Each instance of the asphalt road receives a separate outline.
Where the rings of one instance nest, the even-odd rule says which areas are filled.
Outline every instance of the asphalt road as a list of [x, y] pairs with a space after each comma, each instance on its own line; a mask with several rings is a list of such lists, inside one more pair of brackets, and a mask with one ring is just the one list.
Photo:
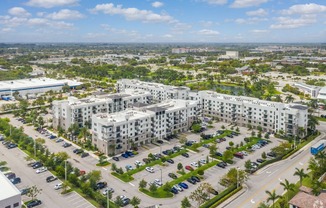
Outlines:
[[286, 179], [291, 183], [296, 183], [299, 179], [297, 176], [293, 176], [295, 168], [304, 169], [308, 168], [308, 162], [311, 156], [310, 150], [310, 146], [316, 143], [316, 141], [325, 137], [326, 123], [322, 123], [318, 128], [323, 132], [317, 139], [313, 141], [297, 153], [292, 156], [286, 160], [276, 163], [272, 165], [267, 168], [260, 171], [255, 175], [251, 176], [249, 180], [246, 183], [248, 187], [247, 191], [236, 199], [227, 205], [223, 204], [219, 207], [235, 208], [233, 207], [258, 207], [259, 203], [266, 200], [268, 196], [265, 192], [267, 190], [271, 191], [274, 190], [280, 195], [284, 193], [283, 187], [279, 184]]

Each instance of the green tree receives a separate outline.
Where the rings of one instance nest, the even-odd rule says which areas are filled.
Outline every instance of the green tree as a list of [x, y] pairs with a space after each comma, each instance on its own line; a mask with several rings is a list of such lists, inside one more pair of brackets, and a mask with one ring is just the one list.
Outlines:
[[112, 171], [116, 172], [117, 171], [117, 167], [116, 163], [112, 163], [111, 168]]
[[35, 185], [31, 187], [30, 186], [30, 190], [29, 188], [27, 195], [26, 193], [27, 196], [32, 198], [33, 201], [42, 191], [42, 189], [37, 188]]
[[167, 192], [171, 190], [172, 187], [169, 182], [167, 182], [162, 186], [164, 187], [162, 187], [164, 191], [168, 191]]
[[149, 190], [152, 192], [156, 192], [157, 191], [157, 187], [155, 183], [151, 183], [149, 187]]
[[296, 170], [294, 174], [294, 176], [298, 176], [299, 178], [300, 184], [300, 188], [302, 186], [302, 182], [304, 178], [308, 177], [308, 173], [307, 175], [304, 171], [304, 169], [300, 169], [296, 168]]
[[182, 163], [178, 163], [177, 168], [179, 171], [183, 169], [183, 167]]
[[225, 162], [229, 160], [232, 160], [234, 156], [233, 155], [232, 151], [228, 150], [227, 150], [223, 153], [222, 158], [222, 160]]
[[135, 207], [136, 207], [140, 204], [141, 200], [141, 199], [135, 196], [134, 195], [130, 202], [130, 204], [134, 206]]
[[121, 197], [119, 196], [117, 196], [114, 202], [118, 207], [124, 206], [123, 205], [123, 201]]
[[262, 156], [263, 159], [266, 159], [267, 157], [266, 153], [264, 151], [261, 156]]
[[294, 97], [290, 94], [288, 94], [285, 99], [285, 102], [290, 103], [294, 101]]
[[246, 164], [244, 165], [247, 171], [251, 171], [252, 167], [253, 169], [252, 164], [250, 160], [248, 160], [244, 163]]
[[282, 196], [276, 194], [275, 190], [271, 191], [273, 192], [267, 191], [264, 192], [268, 195], [267, 202], [272, 201], [272, 208], [276, 207], [275, 206], [275, 201]]
[[286, 196], [287, 195], [286, 201], [288, 202], [289, 198], [289, 193], [290, 191], [294, 191], [295, 187], [295, 184], [291, 183], [290, 183], [286, 178], [284, 183], [282, 182], [279, 184], [283, 186], [283, 189], [287, 192]]
[[198, 174], [202, 176], [203, 174], [204, 176], [204, 170], [200, 169], [198, 170]]
[[181, 208], [190, 208], [191, 207], [191, 203], [189, 201], [187, 197], [183, 197], [185, 198], [181, 201]]
[[237, 182], [240, 186], [241, 185], [248, 179], [248, 177], [247, 173], [243, 170], [235, 168], [231, 168], [220, 180], [219, 183], [223, 186], [228, 187], [232, 185], [237, 185]]
[[142, 189], [146, 188], [147, 184], [147, 183], [143, 178], [139, 183], [139, 188]]
[[193, 124], [191, 128], [193, 132], [197, 133], [201, 131], [201, 125], [199, 124]]

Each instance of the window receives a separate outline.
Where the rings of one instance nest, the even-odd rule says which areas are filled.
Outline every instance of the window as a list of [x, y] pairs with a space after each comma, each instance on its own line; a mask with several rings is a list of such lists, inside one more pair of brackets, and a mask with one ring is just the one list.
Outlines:
[[19, 206], [19, 202], [16, 203], [12, 206], [17, 207]]
[[11, 208], [10, 204], [9, 206], [4, 207], [6, 208]]

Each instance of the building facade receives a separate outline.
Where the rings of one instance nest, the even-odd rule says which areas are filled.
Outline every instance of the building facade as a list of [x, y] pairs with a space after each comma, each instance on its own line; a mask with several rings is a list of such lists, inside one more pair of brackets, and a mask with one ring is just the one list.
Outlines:
[[21, 195], [20, 191], [16, 188], [16, 186], [11, 183], [4, 174], [0, 171], [0, 182], [1, 186], [0, 191], [0, 207], [3, 208], [21, 208], [22, 205], [21, 204], [22, 198], [21, 200]]
[[159, 101], [171, 99], [188, 99], [190, 88], [186, 87], [179, 87], [166, 85], [157, 83], [145, 82], [133, 79], [120, 79], [122, 80], [118, 80], [116, 86], [117, 92], [122, 92], [127, 89], [141, 89], [150, 92], [153, 97], [153, 100]]
[[72, 124], [77, 123], [81, 127], [86, 124], [91, 125], [91, 119], [93, 114], [104, 113], [112, 113], [121, 111], [126, 109], [131, 106], [135, 103], [151, 103], [152, 97], [150, 93], [142, 90], [137, 90], [129, 89], [122, 93], [118, 93], [93, 97], [82, 99], [78, 99], [75, 97], [70, 97], [66, 100], [57, 101], [53, 101], [53, 105], [52, 109], [53, 115], [53, 128], [57, 129], [60, 127], [67, 131]]
[[320, 90], [321, 90], [321, 87], [314, 86], [305, 84], [303, 83], [294, 83], [294, 86], [298, 88], [305, 94], [309, 94], [311, 98], [317, 98], [318, 95]]
[[99, 150], [107, 154], [114, 155], [125, 151], [129, 149], [133, 146], [137, 146], [149, 143], [155, 140], [164, 138], [170, 135], [188, 130], [191, 125], [198, 115], [197, 106], [197, 101], [179, 100], [168, 100], [159, 104], [151, 105], [138, 105], [123, 111], [111, 114], [104, 113], [98, 114], [92, 116], [92, 133], [93, 137], [92, 142]]

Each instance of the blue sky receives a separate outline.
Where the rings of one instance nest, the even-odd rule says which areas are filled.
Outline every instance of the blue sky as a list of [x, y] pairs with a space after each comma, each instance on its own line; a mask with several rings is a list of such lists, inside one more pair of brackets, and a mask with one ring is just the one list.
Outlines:
[[1, 0], [0, 15], [0, 42], [222, 42], [326, 42], [326, 0], [309, 1], [303, 0], [158, 0], [123, 0], [119, 1], [97, 0]]

